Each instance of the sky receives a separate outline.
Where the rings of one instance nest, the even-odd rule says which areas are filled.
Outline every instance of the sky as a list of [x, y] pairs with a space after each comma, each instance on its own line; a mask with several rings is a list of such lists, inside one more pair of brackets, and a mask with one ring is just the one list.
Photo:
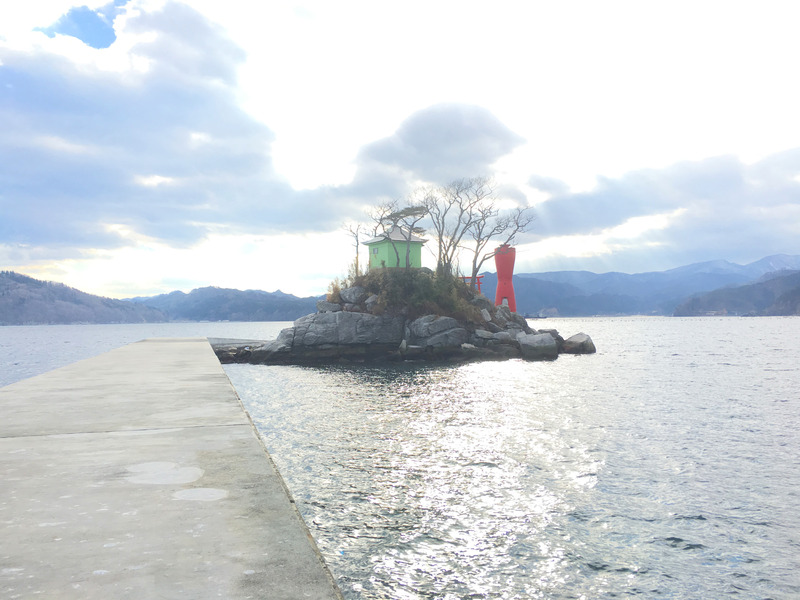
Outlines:
[[[404, 201], [417, 189], [468, 177], [491, 177], [502, 207], [531, 207], [536, 219], [516, 240], [516, 273], [567, 270], [647, 272], [718, 259], [745, 264], [773, 254], [800, 254], [800, 88], [797, 84], [800, 5], [795, 1], [520, 1], [311, 1], [39, 0], [0, 5], [0, 267], [104, 296], [123, 298], [213, 286], [286, 292], [301, 296], [322, 294], [334, 277], [344, 275], [356, 252], [345, 225], [369, 221], [366, 210], [388, 200]], [[436, 257], [427, 252], [422, 262], [432, 267]]]

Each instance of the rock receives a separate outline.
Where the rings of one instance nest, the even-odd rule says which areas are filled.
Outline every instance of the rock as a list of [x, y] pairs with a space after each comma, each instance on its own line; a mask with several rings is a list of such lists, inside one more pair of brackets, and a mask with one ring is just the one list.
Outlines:
[[538, 333], [528, 327], [522, 317], [502, 306], [489, 316], [494, 319], [475, 328], [477, 323], [461, 322], [454, 318], [430, 314], [408, 322], [403, 315], [376, 315], [363, 311], [365, 306], [378, 304], [378, 297], [373, 295], [363, 300], [364, 294], [354, 294], [351, 298], [362, 298], [361, 305], [344, 301], [343, 305], [319, 301], [319, 312], [296, 320], [293, 327], [282, 330], [276, 340], [262, 343], [244, 340], [239, 345], [223, 340], [213, 348], [222, 362], [244, 362], [256, 364], [315, 364], [334, 361], [429, 360], [463, 361], [468, 360], [501, 360], [521, 356], [527, 360], [553, 360], [562, 352], [580, 354], [597, 352], [589, 335], [580, 333], [564, 341], [555, 329], [542, 330]]
[[270, 362], [278, 362], [285, 358], [289, 357], [291, 350], [291, 346], [276, 340], [272, 340], [262, 345], [252, 348], [250, 354], [252, 361], [257, 363]]
[[471, 334], [454, 318], [435, 315], [426, 315], [413, 321], [408, 325], [406, 334], [410, 344], [434, 350], [439, 354], [446, 354], [460, 349], [461, 344], [468, 342]]
[[346, 319], [340, 319], [339, 326], [339, 344], [368, 344], [387, 345], [396, 348], [403, 339], [404, 321], [403, 317], [378, 316], [365, 313], [342, 313], [342, 317], [350, 317]]
[[562, 352], [572, 354], [589, 354], [597, 352], [595, 346], [590, 336], [584, 333], [579, 333], [570, 337], [563, 342], [562, 348]]
[[514, 312], [510, 314], [509, 320], [517, 325], [521, 329], [526, 333], [535, 333], [530, 327], [526, 319], [521, 315]]
[[459, 347], [469, 339], [469, 333], [463, 328], [457, 327], [431, 336], [418, 344], [426, 347], [439, 348]]
[[426, 315], [411, 322], [408, 327], [410, 338], [414, 340], [424, 339], [448, 330], [460, 327], [460, 323], [454, 318], [435, 315]]
[[319, 313], [305, 316], [295, 321], [293, 351], [303, 347], [319, 346], [328, 344], [343, 345], [366, 344], [383, 344], [392, 345], [396, 348], [403, 339], [403, 321], [401, 317], [387, 317], [372, 315], [367, 313], [341, 312], [331, 313]]
[[470, 302], [475, 306], [482, 310], [491, 310], [494, 304], [486, 297], [482, 295], [478, 295], [473, 298]]
[[520, 356], [520, 351], [516, 344], [500, 344], [492, 347], [492, 352], [496, 360], [497, 359], [503, 359], [516, 358]]
[[513, 343], [514, 339], [509, 332], [503, 331], [495, 332], [492, 337], [495, 342], [502, 344], [509, 344]]
[[460, 347], [460, 358], [464, 360], [499, 360], [497, 359], [507, 358], [487, 348], [477, 347], [471, 344], [465, 343]]
[[340, 290], [340, 297], [343, 302], [349, 304], [359, 304], [365, 300], [367, 293], [365, 288], [358, 286], [353, 287]]
[[555, 360], [558, 356], [558, 346], [556, 340], [548, 333], [533, 334], [519, 333], [516, 337], [523, 358], [527, 360]]
[[377, 304], [379, 299], [377, 295], [373, 294], [372, 295], [368, 297], [365, 301], [365, 305], [368, 311], [373, 311], [373, 310]]
[[317, 303], [317, 311], [321, 313], [330, 312], [339, 312], [342, 308], [340, 304], [336, 303], [329, 302], [325, 300], [318, 300]]
[[493, 333], [483, 329], [478, 329], [473, 332], [471, 338], [472, 344], [478, 347], [484, 347], [488, 345], [493, 339]]
[[486, 329], [494, 333], [496, 333], [504, 331], [504, 329], [498, 325], [492, 322], [487, 322], [485, 325]]
[[559, 349], [559, 353], [561, 353], [563, 348], [564, 340], [563, 338], [556, 329], [542, 329], [537, 332], [540, 333], [549, 333], [555, 339]]
[[489, 322], [492, 320], [491, 314], [490, 313], [486, 308], [482, 308], [480, 312], [482, 317], [484, 321]]
[[519, 327], [514, 323], [510, 323], [505, 330], [514, 338], [521, 333], [532, 333], [530, 332], [526, 332], [523, 328]]
[[250, 362], [260, 363], [269, 362], [278, 362], [289, 357], [294, 339], [295, 328], [287, 328], [282, 330], [276, 339], [250, 349]]
[[501, 319], [504, 321], [508, 321], [512, 320], [512, 313], [507, 305], [501, 305], [496, 307], [495, 316], [497, 319]]

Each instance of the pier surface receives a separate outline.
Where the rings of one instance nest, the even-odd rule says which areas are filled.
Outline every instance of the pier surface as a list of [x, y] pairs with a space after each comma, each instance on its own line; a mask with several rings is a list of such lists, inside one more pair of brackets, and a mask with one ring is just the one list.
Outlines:
[[153, 339], [136, 343], [0, 389], [0, 596], [4, 598], [76, 598], [85, 599], [204, 598], [335, 599], [341, 597], [287, 491], [209, 343], [204, 339]]

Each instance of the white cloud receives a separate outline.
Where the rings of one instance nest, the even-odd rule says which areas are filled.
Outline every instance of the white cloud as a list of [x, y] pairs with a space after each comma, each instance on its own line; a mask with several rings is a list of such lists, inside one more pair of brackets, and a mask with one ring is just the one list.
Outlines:
[[72, 154], [83, 154], [96, 152], [96, 149], [91, 146], [70, 141], [62, 137], [53, 135], [43, 135], [37, 137], [32, 140], [34, 145], [40, 146], [46, 149], [58, 152], [64, 152]]
[[140, 175], [134, 177], [134, 181], [139, 185], [147, 187], [155, 187], [167, 184], [172, 184], [176, 182], [176, 178], [157, 175], [152, 175], [146, 176]]
[[[750, 244], [757, 258], [772, 251], [800, 252], [790, 236], [798, 203], [796, 159], [781, 150], [800, 147], [799, 91], [792, 76], [800, 49], [794, 2], [585, 1], [464, 3], [411, 1], [393, 5], [364, 0], [279, 2], [131, 0], [115, 21], [117, 41], [100, 51], [68, 36], [47, 37], [32, 28], [49, 26], [73, 6], [100, 7], [108, 1], [44, 0], [0, 7], [0, 80], [6, 129], [0, 132], [0, 206], [9, 217], [0, 225], [0, 243], [17, 252], [82, 261], [69, 273], [91, 272], [96, 286], [102, 274], [123, 285], [107, 265], [124, 260], [127, 268], [152, 283], [168, 278], [150, 255], [174, 257], [162, 263], [202, 279], [189, 260], [214, 240], [217, 255], [232, 263], [249, 248], [236, 243], [237, 236], [250, 239], [255, 249], [269, 247], [262, 234], [321, 233], [302, 242], [324, 255], [327, 233], [375, 199], [402, 196], [416, 180], [451, 175], [461, 168], [491, 171], [510, 196], [536, 205], [540, 217], [531, 234], [542, 238], [531, 255], [616, 259], [632, 265], [651, 260], [725, 258], [735, 249], [724, 239], [737, 232], [737, 245]], [[347, 265], [316, 259], [284, 274], [301, 289], [342, 272]], [[486, 126], [467, 138], [454, 115], [460, 110]], [[271, 252], [252, 251], [268, 265]], [[163, 275], [149, 277], [136, 261]], [[125, 229], [108, 230], [106, 223], [124, 224]], [[460, 109], [435, 113], [442, 105]]]
[[345, 234], [339, 232], [312, 237], [293, 234], [268, 236], [215, 233], [199, 243], [187, 248], [176, 248], [135, 233], [120, 225], [112, 225], [110, 230], [136, 243], [130, 246], [113, 250], [97, 249], [86, 251], [83, 257], [54, 262], [23, 264], [22, 272], [38, 278], [62, 282], [87, 292], [110, 297], [128, 297], [157, 294], [176, 289], [187, 292], [197, 287], [212, 286], [246, 289], [280, 290], [300, 296], [324, 294], [333, 276], [345, 274], [348, 265], [353, 259], [351, 246]]

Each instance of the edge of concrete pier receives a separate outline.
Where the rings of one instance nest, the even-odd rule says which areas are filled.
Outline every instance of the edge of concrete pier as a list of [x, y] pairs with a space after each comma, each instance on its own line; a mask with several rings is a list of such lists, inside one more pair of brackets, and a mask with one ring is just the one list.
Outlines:
[[221, 598], [342, 599], [336, 583], [251, 420], [206, 338], [161, 338], [141, 341], [0, 389], [3, 418], [0, 424], [0, 519], [3, 543], [0, 549], [0, 595], [5, 598], [51, 597], [66, 598]]

